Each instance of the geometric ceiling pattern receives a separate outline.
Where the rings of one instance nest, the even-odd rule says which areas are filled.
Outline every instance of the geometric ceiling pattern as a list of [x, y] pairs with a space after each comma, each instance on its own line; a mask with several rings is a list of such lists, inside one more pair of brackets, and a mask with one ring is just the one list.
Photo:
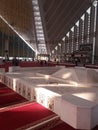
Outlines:
[[[38, 0], [39, 5], [40, 13], [43, 29], [44, 36], [45, 40], [46, 47], [47, 49], [47, 53], [50, 53], [54, 48], [62, 39], [70, 29], [82, 15], [90, 6], [93, 0]], [[34, 12], [32, 4], [32, 0], [0, 0], [0, 30], [5, 32], [10, 35], [13, 31], [16, 31], [17, 35], [24, 39], [25, 42], [31, 46], [35, 52], [38, 51], [38, 47], [37, 46], [38, 42], [36, 37], [37, 35], [35, 29]], [[7, 27], [9, 25], [11, 29], [6, 28], [6, 26], [4, 22], [4, 19], [7, 25], [8, 23]]]

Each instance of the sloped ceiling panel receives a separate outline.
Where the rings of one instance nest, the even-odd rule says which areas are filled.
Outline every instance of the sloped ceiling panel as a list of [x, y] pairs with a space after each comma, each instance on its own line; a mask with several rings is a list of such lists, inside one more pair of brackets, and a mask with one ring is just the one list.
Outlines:
[[[47, 30], [46, 34], [47, 32], [46, 42], [49, 42], [50, 46], [50, 50], [52, 50], [56, 45], [64, 36], [75, 23], [86, 10], [89, 6], [90, 6], [91, 2], [90, 0], [44, 0], [42, 4], [43, 8], [43, 12], [45, 12], [41, 15], [44, 15], [46, 29], [44, 30]], [[39, 0], [40, 2], [41, 4], [41, 0]]]
[[[61, 40], [69, 30], [82, 15], [91, 4], [91, 0], [38, 0], [41, 11], [42, 21], [43, 23], [45, 36], [46, 44], [51, 52], [59, 41], [61, 41]], [[35, 33], [34, 20], [33, 13], [32, 0], [0, 0], [0, 15], [2, 15], [14, 29], [16, 29], [21, 36], [24, 37], [27, 42], [32, 45], [36, 50], [36, 42]], [[0, 27], [3, 31], [3, 25], [2, 27], [0, 23]], [[6, 29], [7, 28], [4, 28], [4, 32]]]
[[[32, 0], [0, 0], [0, 15], [15, 29], [25, 40], [26, 41], [31, 44], [35, 44], [35, 39], [34, 35], [35, 37], [34, 30], [34, 26], [33, 22], [34, 24], [33, 15]], [[4, 29], [5, 32], [6, 28], [6, 26]], [[35, 47], [34, 45], [33, 47]]]

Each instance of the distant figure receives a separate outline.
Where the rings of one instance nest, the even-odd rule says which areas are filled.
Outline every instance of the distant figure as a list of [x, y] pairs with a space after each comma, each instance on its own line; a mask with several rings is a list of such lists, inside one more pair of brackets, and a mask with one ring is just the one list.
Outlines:
[[12, 61], [13, 66], [18, 66], [19, 64], [19, 62], [16, 58], [16, 56]]
[[41, 59], [40, 64], [42, 67], [43, 65], [43, 61]]
[[0, 60], [0, 64], [4, 63], [3, 62], [1, 58]]
[[75, 58], [75, 63], [76, 67], [78, 64], [78, 60], [79, 59]]
[[46, 67], [47, 65], [47, 61], [45, 59], [44, 63]]
[[57, 66], [59, 63], [59, 61], [57, 61]]

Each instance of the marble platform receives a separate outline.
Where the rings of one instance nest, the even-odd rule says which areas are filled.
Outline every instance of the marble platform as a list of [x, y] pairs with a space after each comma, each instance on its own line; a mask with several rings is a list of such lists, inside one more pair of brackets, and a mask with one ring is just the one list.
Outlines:
[[97, 79], [98, 75], [98, 71], [94, 69], [82, 68], [71, 68], [47, 67], [40, 67], [33, 69], [35, 68], [23, 68], [19, 70], [13, 72], [5, 73], [0, 73], [0, 77], [5, 84], [10, 87], [21, 95], [25, 97], [29, 100], [36, 101], [53, 111], [58, 114], [63, 121], [67, 123], [73, 127], [77, 129], [87, 129], [89, 130], [93, 128], [97, 125], [98, 125], [98, 116], [97, 118], [98, 112], [98, 81]]

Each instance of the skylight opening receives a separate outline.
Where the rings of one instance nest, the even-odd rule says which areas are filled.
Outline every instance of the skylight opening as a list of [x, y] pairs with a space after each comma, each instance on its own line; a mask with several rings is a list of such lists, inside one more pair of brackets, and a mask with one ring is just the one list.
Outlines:
[[83, 14], [81, 18], [84, 22], [84, 19], [85, 15]]
[[79, 21], [77, 21], [76, 24], [76, 26], [79, 26]]
[[69, 37], [69, 32], [65, 35]]
[[89, 15], [90, 14], [91, 8], [91, 7], [86, 11]]
[[74, 30], [74, 25], [71, 29], [72, 33]]

